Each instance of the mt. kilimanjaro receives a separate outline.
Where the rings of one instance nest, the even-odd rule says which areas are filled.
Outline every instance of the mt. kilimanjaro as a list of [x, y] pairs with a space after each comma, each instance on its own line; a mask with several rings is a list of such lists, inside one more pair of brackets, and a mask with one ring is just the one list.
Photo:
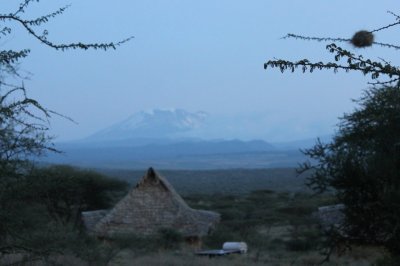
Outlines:
[[185, 133], [189, 132], [201, 127], [204, 123], [209, 114], [202, 112], [191, 113], [181, 109], [175, 109], [167, 110], [155, 109], [147, 112], [143, 111], [135, 114], [122, 121], [100, 131], [88, 137], [86, 140], [91, 142], [104, 141], [119, 141], [131, 139], [166, 139], [185, 138]]
[[[254, 139], [246, 141], [235, 138], [213, 138], [209, 132], [218, 130], [224, 137], [230, 124], [220, 120], [211, 118], [206, 112], [197, 112], [193, 113], [180, 109], [164, 110], [157, 109], [150, 111], [137, 113], [118, 123], [97, 132], [87, 138], [72, 142], [58, 143], [57, 148], [65, 153], [61, 154], [53, 154], [46, 158], [48, 163], [69, 164], [86, 167], [133, 168], [146, 168], [150, 166], [166, 169], [204, 169], [227, 168], [252, 168], [292, 166], [297, 164], [298, 160], [302, 155], [297, 151], [280, 151], [266, 141]], [[236, 124], [231, 129], [236, 130], [241, 123], [235, 120]], [[245, 130], [245, 126], [240, 127]]]

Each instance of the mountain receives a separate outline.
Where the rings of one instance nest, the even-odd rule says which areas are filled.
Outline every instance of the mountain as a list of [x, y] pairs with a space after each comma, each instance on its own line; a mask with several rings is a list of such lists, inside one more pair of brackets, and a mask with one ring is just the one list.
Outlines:
[[[240, 131], [250, 130], [248, 125], [255, 122], [251, 119], [238, 118], [226, 121], [211, 117], [205, 112], [190, 112], [180, 109], [162, 110], [156, 109], [151, 111], [137, 113], [120, 122], [103, 129], [84, 139], [72, 142], [58, 143], [55, 147], [64, 152], [63, 154], [52, 154], [44, 160], [50, 163], [70, 164], [87, 167], [127, 168], [146, 168], [150, 166], [166, 169], [207, 169], [240, 168], [294, 167], [305, 159], [299, 148], [310, 147], [314, 140], [308, 139], [282, 143], [271, 144], [263, 140], [252, 140], [246, 141], [230, 137], [229, 132], [236, 134]], [[245, 120], [248, 124], [241, 122]]]
[[208, 116], [208, 114], [204, 112], [199, 112], [191, 113], [182, 109], [176, 109], [166, 110], [157, 109], [146, 112], [142, 111], [133, 115], [122, 121], [100, 131], [88, 137], [83, 141], [90, 142], [117, 141], [133, 139], [171, 139], [183, 137], [185, 133], [201, 127]]

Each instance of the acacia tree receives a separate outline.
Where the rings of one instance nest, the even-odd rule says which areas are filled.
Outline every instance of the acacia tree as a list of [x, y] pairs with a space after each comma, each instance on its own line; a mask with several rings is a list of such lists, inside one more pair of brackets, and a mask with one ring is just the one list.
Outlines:
[[[22, 59], [29, 55], [30, 50], [28, 48], [20, 50], [0, 50], [0, 176], [9, 175], [16, 172], [20, 167], [22, 162], [26, 162], [29, 157], [33, 155], [41, 155], [47, 151], [56, 151], [51, 143], [51, 138], [47, 135], [49, 120], [52, 115], [59, 114], [44, 107], [37, 100], [27, 97], [27, 91], [23, 83], [24, 78], [18, 71], [18, 65]], [[102, 43], [55, 43], [48, 39], [49, 32], [45, 30], [39, 34], [39, 28], [43, 26], [53, 18], [64, 13], [69, 6], [62, 7], [51, 13], [32, 19], [27, 19], [23, 17], [28, 10], [29, 5], [40, 1], [36, 0], [25, 0], [18, 7], [15, 12], [7, 14], [0, 14], [0, 39], [6, 39], [13, 31], [14, 27], [22, 27], [28, 35], [32, 37], [42, 44], [52, 49], [63, 51], [74, 49], [81, 49], [85, 50], [90, 49], [100, 50], [116, 49], [116, 47], [128, 41], [133, 37], [118, 42]], [[9, 84], [8, 80], [14, 80]]]
[[[49, 236], [51, 240], [43, 240], [43, 234], [32, 234], [39, 224], [45, 231], [47, 225], [42, 206], [28, 206], [24, 200], [25, 194], [22, 188], [29, 188], [23, 184], [27, 172], [29, 161], [32, 156], [39, 156], [48, 151], [56, 151], [51, 141], [52, 139], [48, 134], [49, 121], [52, 115], [60, 115], [42, 106], [38, 101], [29, 97], [23, 82], [25, 78], [18, 70], [18, 65], [31, 51], [27, 48], [20, 50], [0, 50], [0, 211], [0, 255], [7, 253], [26, 251], [30, 253], [47, 253], [52, 250], [41, 250], [42, 245], [35, 242], [41, 236], [40, 240], [52, 244], [55, 235]], [[32, 19], [24, 18], [30, 5], [41, 1], [38, 0], [23, 0], [16, 8], [15, 12], [7, 14], [0, 14], [0, 39], [4, 40], [11, 34], [16, 27], [22, 27], [27, 34], [43, 45], [56, 50], [65, 51], [77, 49], [85, 50], [89, 49], [102, 50], [116, 49], [120, 45], [130, 40], [132, 37], [126, 39], [119, 42], [101, 43], [54, 43], [48, 37], [48, 30], [39, 33], [40, 29], [53, 18], [63, 14], [69, 6], [63, 7], [51, 13]], [[28, 227], [27, 222], [35, 227]], [[25, 232], [31, 235], [21, 234]], [[65, 237], [61, 233], [60, 238]]]
[[400, 254], [400, 129], [400, 68], [384, 59], [374, 60], [366, 58], [361, 54], [355, 54], [339, 46], [341, 42], [349, 42], [358, 48], [365, 48], [373, 45], [391, 49], [399, 50], [400, 46], [393, 44], [379, 43], [374, 41], [374, 35], [378, 32], [400, 24], [400, 16], [389, 12], [395, 19], [394, 23], [369, 31], [364, 30], [356, 33], [351, 39], [310, 37], [289, 34], [285, 37], [303, 40], [333, 42], [326, 46], [327, 51], [333, 55], [334, 61], [328, 62], [311, 62], [305, 59], [294, 62], [280, 59], [267, 61], [263, 68], [279, 68], [280, 72], [300, 70], [304, 72], [318, 70], [333, 70], [335, 74], [339, 70], [360, 72], [371, 77], [370, 87], [357, 102], [358, 108], [353, 112], [341, 117], [337, 132], [330, 143], [322, 143], [319, 139], [313, 148], [302, 151], [313, 160], [305, 162], [298, 169], [298, 173], [311, 172], [310, 176], [307, 181], [308, 186], [320, 193], [333, 189], [338, 200], [345, 204], [345, 220], [342, 225], [340, 234], [331, 234], [333, 240], [383, 245], [394, 255]]
[[[326, 45], [326, 50], [333, 55], [335, 61], [327, 62], [310, 62], [307, 58], [294, 62], [281, 59], [269, 60], [264, 65], [264, 69], [271, 68], [279, 68], [280, 72], [290, 71], [294, 72], [295, 70], [300, 68], [303, 73], [308, 71], [311, 73], [315, 70], [333, 70], [335, 74], [340, 70], [347, 72], [352, 71], [356, 71], [366, 75], [370, 75], [371, 79], [376, 81], [369, 84], [374, 85], [380, 85], [399, 86], [400, 76], [400, 70], [398, 66], [394, 66], [386, 60], [380, 57], [379, 61], [366, 58], [361, 54], [355, 54], [339, 46], [338, 43], [348, 42], [352, 44], [357, 48], [365, 48], [373, 45], [398, 50], [400, 50], [400, 46], [392, 44], [377, 42], [374, 41], [374, 34], [380, 31], [396, 26], [400, 24], [400, 17], [392, 12], [388, 12], [395, 17], [395, 22], [391, 24], [370, 31], [362, 30], [355, 33], [353, 37], [349, 39], [343, 38], [308, 37], [295, 34], [288, 34], [283, 38], [291, 38], [308, 41], [329, 42], [333, 43]], [[384, 77], [384, 80], [379, 80], [379, 77]]]

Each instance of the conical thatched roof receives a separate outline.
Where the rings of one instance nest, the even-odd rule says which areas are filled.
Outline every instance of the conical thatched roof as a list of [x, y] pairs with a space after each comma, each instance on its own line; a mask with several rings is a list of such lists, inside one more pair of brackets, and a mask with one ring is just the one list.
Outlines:
[[214, 212], [201, 210], [197, 210], [190, 208], [178, 194], [167, 180], [150, 168], [146, 174], [128, 194], [108, 213], [97, 222], [92, 230], [96, 235], [104, 237], [112, 237], [113, 235], [126, 234], [150, 235], [155, 234], [162, 228], [170, 228], [176, 230], [186, 237], [200, 237], [208, 234], [210, 231], [220, 219], [220, 215]]

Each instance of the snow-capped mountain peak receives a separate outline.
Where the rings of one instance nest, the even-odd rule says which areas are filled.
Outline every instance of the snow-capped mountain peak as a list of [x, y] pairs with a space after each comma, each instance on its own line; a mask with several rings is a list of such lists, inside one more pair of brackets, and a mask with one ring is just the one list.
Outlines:
[[98, 140], [117, 140], [135, 138], [172, 138], [181, 134], [201, 127], [208, 116], [208, 114], [203, 111], [192, 113], [182, 109], [154, 109], [147, 111], [142, 111], [133, 115], [122, 121], [100, 131], [92, 135], [89, 139]]

